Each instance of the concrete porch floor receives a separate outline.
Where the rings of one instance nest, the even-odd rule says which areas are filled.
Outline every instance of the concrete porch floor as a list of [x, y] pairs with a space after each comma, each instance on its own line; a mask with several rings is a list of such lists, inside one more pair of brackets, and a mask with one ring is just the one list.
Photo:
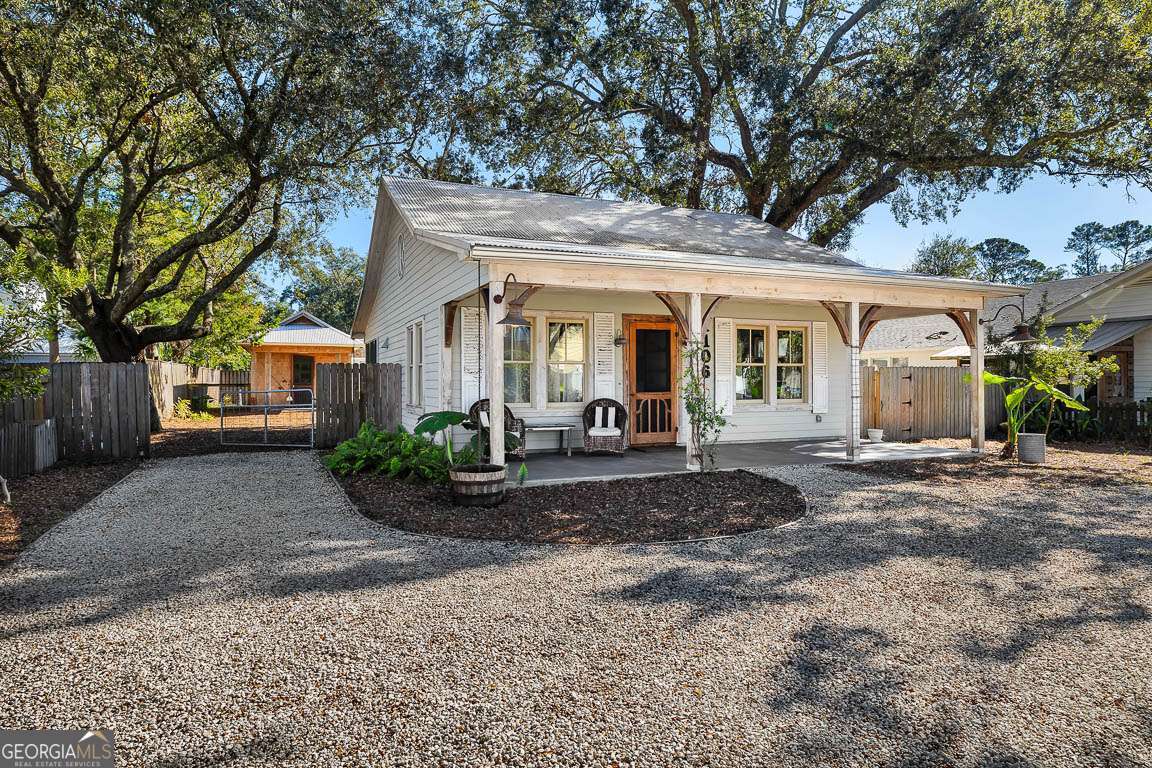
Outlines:
[[[623, 456], [603, 455], [585, 455], [581, 449], [574, 449], [571, 457], [556, 453], [529, 453], [526, 463], [528, 472], [526, 485], [686, 471], [685, 449], [678, 446], [629, 449]], [[816, 464], [845, 462], [845, 441], [827, 441], [796, 441], [726, 444], [718, 446], [717, 467], [721, 469], [797, 464]], [[896, 442], [874, 443], [862, 441], [862, 461], [867, 461], [970, 456], [970, 452], [917, 444]], [[514, 481], [519, 467], [513, 458], [508, 465], [510, 483]]]

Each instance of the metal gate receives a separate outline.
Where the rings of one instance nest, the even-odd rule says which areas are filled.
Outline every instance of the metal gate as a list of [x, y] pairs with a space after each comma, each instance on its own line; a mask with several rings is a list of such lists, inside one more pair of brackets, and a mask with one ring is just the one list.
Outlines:
[[220, 421], [220, 444], [232, 446], [254, 446], [312, 448], [315, 444], [316, 413], [314, 392], [311, 388], [301, 387], [286, 389], [258, 390], [244, 390], [238, 393], [234, 402], [232, 397], [221, 397], [219, 405]]

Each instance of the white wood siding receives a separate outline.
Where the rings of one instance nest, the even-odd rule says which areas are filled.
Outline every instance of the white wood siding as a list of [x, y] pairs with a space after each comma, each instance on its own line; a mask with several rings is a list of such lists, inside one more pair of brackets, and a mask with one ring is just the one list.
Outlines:
[[1111, 320], [1152, 316], [1152, 277], [1148, 277], [1129, 285], [1106, 291], [1079, 305], [1072, 307], [1067, 312], [1061, 312], [1056, 318], [1058, 322], [1082, 322], [1094, 317], [1106, 317]]
[[1152, 328], [1148, 328], [1134, 335], [1133, 340], [1134, 347], [1133, 361], [1134, 399], [1138, 401], [1152, 397]]
[[[441, 409], [443, 314], [442, 305], [475, 289], [477, 282], [477, 265], [472, 262], [462, 262], [455, 253], [417, 240], [389, 201], [384, 206], [386, 221], [380, 246], [384, 253], [384, 272], [372, 311], [366, 324], [365, 341], [378, 340], [378, 362], [406, 364], [406, 328], [415, 322], [423, 322], [423, 405], [403, 407], [403, 424], [411, 429], [421, 412]], [[397, 249], [400, 236], [404, 237], [404, 274], [400, 278]], [[404, 403], [410, 401], [405, 374]], [[457, 383], [460, 377], [453, 375], [453, 381]]]
[[[720, 303], [712, 316], [754, 319], [828, 323], [828, 353], [829, 395], [827, 412], [815, 414], [811, 404], [775, 406], [736, 404], [721, 438], [725, 442], [843, 438], [846, 419], [847, 383], [847, 352], [827, 312], [818, 305], [727, 300]], [[667, 309], [654, 295], [634, 292], [587, 291], [544, 289], [535, 294], [526, 305], [525, 316], [534, 321], [535, 354], [532, 405], [509, 404], [514, 413], [530, 422], [569, 423], [573, 425], [572, 436], [576, 446], [581, 442], [583, 404], [547, 404], [542, 362], [546, 354], [545, 330], [548, 319], [582, 319], [587, 322], [585, 396], [590, 401], [595, 391], [593, 330], [595, 314], [611, 314], [617, 331], [623, 328], [623, 314], [667, 315]], [[611, 384], [612, 398], [623, 401], [625, 348], [614, 347]], [[529, 436], [528, 450], [556, 449], [558, 439], [554, 433]], [[462, 403], [459, 387], [460, 377], [458, 369], [453, 376], [453, 407], [465, 410], [472, 404], [471, 396]], [[452, 358], [457, 361], [463, 358], [460, 333], [463, 323], [457, 320]], [[713, 327], [711, 317], [706, 328]]]

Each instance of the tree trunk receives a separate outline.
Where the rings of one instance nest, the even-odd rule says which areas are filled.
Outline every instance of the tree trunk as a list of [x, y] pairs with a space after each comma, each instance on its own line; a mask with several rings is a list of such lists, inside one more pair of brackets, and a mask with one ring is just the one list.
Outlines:
[[52, 364], [60, 362], [59, 325], [54, 321], [50, 326], [48, 332], [48, 362]]

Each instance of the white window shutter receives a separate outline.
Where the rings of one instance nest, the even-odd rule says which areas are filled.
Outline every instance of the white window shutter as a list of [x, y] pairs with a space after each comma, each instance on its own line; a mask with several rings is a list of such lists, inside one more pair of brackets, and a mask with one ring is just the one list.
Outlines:
[[475, 401], [485, 397], [486, 374], [485, 370], [486, 324], [486, 314], [476, 307], [460, 307], [461, 373], [461, 409], [466, 411]]
[[594, 390], [596, 398], [615, 398], [615, 379], [614, 370], [615, 348], [614, 342], [615, 334], [615, 315], [611, 313], [594, 313]]
[[732, 416], [735, 397], [734, 332], [734, 321], [729, 318], [716, 318], [714, 322], [713, 363], [715, 382], [714, 388], [717, 407], [724, 416]]
[[828, 337], [828, 324], [824, 322], [813, 322], [812, 327], [812, 407], [813, 413], [822, 414], [828, 412], [829, 400]]

